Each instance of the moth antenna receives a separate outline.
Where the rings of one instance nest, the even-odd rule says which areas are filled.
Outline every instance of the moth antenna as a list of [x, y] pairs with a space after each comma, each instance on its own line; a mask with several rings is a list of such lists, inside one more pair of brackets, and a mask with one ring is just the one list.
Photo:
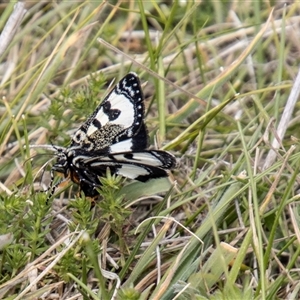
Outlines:
[[65, 150], [66, 149], [65, 147], [50, 145], [44, 144], [46, 145], [29, 145], [29, 148], [32, 149], [43, 149], [48, 150], [54, 152], [60, 152]]
[[46, 156], [51, 155], [53, 154], [41, 153], [37, 153], [33, 155], [28, 158], [24, 161], [23, 165], [24, 167], [24, 164], [31, 160], [32, 160], [37, 157], [40, 156]]

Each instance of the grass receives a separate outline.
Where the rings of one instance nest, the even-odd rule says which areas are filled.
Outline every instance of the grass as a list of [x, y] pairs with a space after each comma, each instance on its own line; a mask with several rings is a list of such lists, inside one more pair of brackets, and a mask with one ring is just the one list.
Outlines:
[[[280, 1], [273, 7], [257, 2], [174, 2], [170, 4], [160, 1], [77, 2], [66, 1], [58, 3], [33, 3], [8, 48], [1, 56], [0, 149], [0, 299], [297, 299], [299, 295], [300, 212], [298, 207], [299, 177], [299, 101], [291, 105], [297, 84], [293, 85], [299, 69], [299, 3], [283, 6]], [[71, 183], [59, 189], [49, 202], [45, 190], [49, 185], [52, 154], [42, 150], [30, 149], [29, 145], [48, 144], [67, 146], [73, 133], [101, 101], [113, 79], [118, 80], [130, 71], [139, 73], [146, 99], [146, 118], [151, 144], [174, 153], [178, 160], [178, 167], [172, 172], [171, 181], [137, 183], [107, 174], [98, 200], [94, 203], [78, 192], [78, 187]], [[1, 30], [11, 14], [13, 3], [1, 5]], [[278, 148], [272, 141], [279, 137], [280, 141]]]

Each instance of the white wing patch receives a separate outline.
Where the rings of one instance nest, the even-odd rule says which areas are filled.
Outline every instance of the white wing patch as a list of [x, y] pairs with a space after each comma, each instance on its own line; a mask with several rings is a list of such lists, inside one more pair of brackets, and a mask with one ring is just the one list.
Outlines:
[[111, 96], [112, 100], [108, 99], [109, 102], [110, 100], [112, 109], [117, 109], [121, 111], [119, 117], [115, 120], [110, 123], [114, 124], [121, 125], [125, 128], [129, 128], [133, 124], [135, 117], [135, 111], [133, 103], [127, 98], [123, 95], [117, 95], [115, 98], [114, 92]]
[[133, 154], [133, 158], [132, 159], [125, 157], [124, 158], [124, 154], [114, 154], [113, 157], [118, 161], [137, 163], [138, 162], [145, 165], [154, 166], [158, 167], [162, 166], [162, 162], [150, 152], [137, 152]]
[[133, 179], [137, 178], [139, 176], [145, 176], [149, 174], [149, 172], [144, 168], [142, 166], [140, 167], [136, 165], [132, 165], [128, 164], [130, 165], [122, 165], [122, 167], [121, 168], [117, 170], [117, 174], [128, 178]]
[[133, 144], [131, 139], [130, 139], [119, 142], [110, 146], [110, 153], [117, 153], [131, 151]]
[[[111, 109], [117, 109], [120, 111], [120, 115], [115, 119], [117, 120], [110, 121], [108, 115], [104, 112], [102, 106], [99, 110], [95, 117], [101, 124], [102, 127], [109, 123], [110, 124], [115, 124], [121, 126], [125, 129], [131, 127], [135, 119], [135, 111], [133, 103], [128, 98], [121, 94], [120, 95], [113, 92], [106, 101], [111, 103]], [[100, 129], [92, 124], [91, 123], [87, 131], [87, 136], [90, 136], [96, 131]]]
[[[91, 124], [88, 129], [86, 134], [87, 136], [91, 136], [92, 134], [98, 130], [98, 128]], [[97, 115], [96, 118], [98, 118]]]

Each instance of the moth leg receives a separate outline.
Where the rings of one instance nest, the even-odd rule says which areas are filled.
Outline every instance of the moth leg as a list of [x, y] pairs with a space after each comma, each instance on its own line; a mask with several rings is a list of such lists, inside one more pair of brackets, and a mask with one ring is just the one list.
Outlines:
[[47, 189], [48, 195], [46, 201], [46, 203], [47, 205], [57, 189], [61, 187], [63, 187], [70, 181], [70, 177], [65, 178], [60, 180], [60, 181], [55, 184], [54, 183], [54, 173], [52, 169], [50, 172], [50, 176], [51, 180], [50, 181], [49, 188]]
[[47, 190], [48, 194], [46, 201], [46, 204], [48, 204], [52, 196], [53, 196], [57, 186], [56, 183], [54, 186], [53, 182], [54, 184], [54, 173], [52, 169], [50, 172], [50, 180], [51, 178], [49, 186]]
[[84, 194], [88, 197], [94, 198], [98, 196], [99, 194], [99, 192], [95, 189], [98, 187], [100, 187], [100, 184], [95, 184], [95, 182], [93, 182], [83, 177], [84, 178], [80, 178], [80, 182], [79, 187], [80, 185], [80, 190], [84, 192]]

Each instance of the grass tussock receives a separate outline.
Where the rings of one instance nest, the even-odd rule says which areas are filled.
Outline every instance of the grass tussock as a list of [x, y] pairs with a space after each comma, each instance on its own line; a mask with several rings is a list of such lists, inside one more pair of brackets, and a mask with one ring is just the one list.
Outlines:
[[[166, 1], [64, 1], [59, 3], [49, 2], [26, 3], [27, 12], [8, 46], [0, 57], [0, 294], [0, 299], [297, 299], [299, 293], [300, 211], [298, 207], [299, 179], [299, 112], [298, 92], [300, 8], [298, 2], [284, 6], [279, 0], [273, 8], [259, 1], [230, 2]], [[172, 173], [170, 182], [142, 184], [108, 174], [102, 180], [101, 197], [92, 203], [72, 182], [61, 186], [47, 202], [51, 166], [54, 162], [52, 153], [28, 146], [44, 144], [67, 146], [74, 131], [93, 111], [104, 97], [113, 79], [118, 80], [131, 70], [140, 75], [146, 100], [146, 118], [151, 144], [174, 153], [178, 160], [178, 166]], [[13, 3], [1, 5], [1, 31], [13, 10]], [[61, 179], [56, 173], [55, 183]]]

